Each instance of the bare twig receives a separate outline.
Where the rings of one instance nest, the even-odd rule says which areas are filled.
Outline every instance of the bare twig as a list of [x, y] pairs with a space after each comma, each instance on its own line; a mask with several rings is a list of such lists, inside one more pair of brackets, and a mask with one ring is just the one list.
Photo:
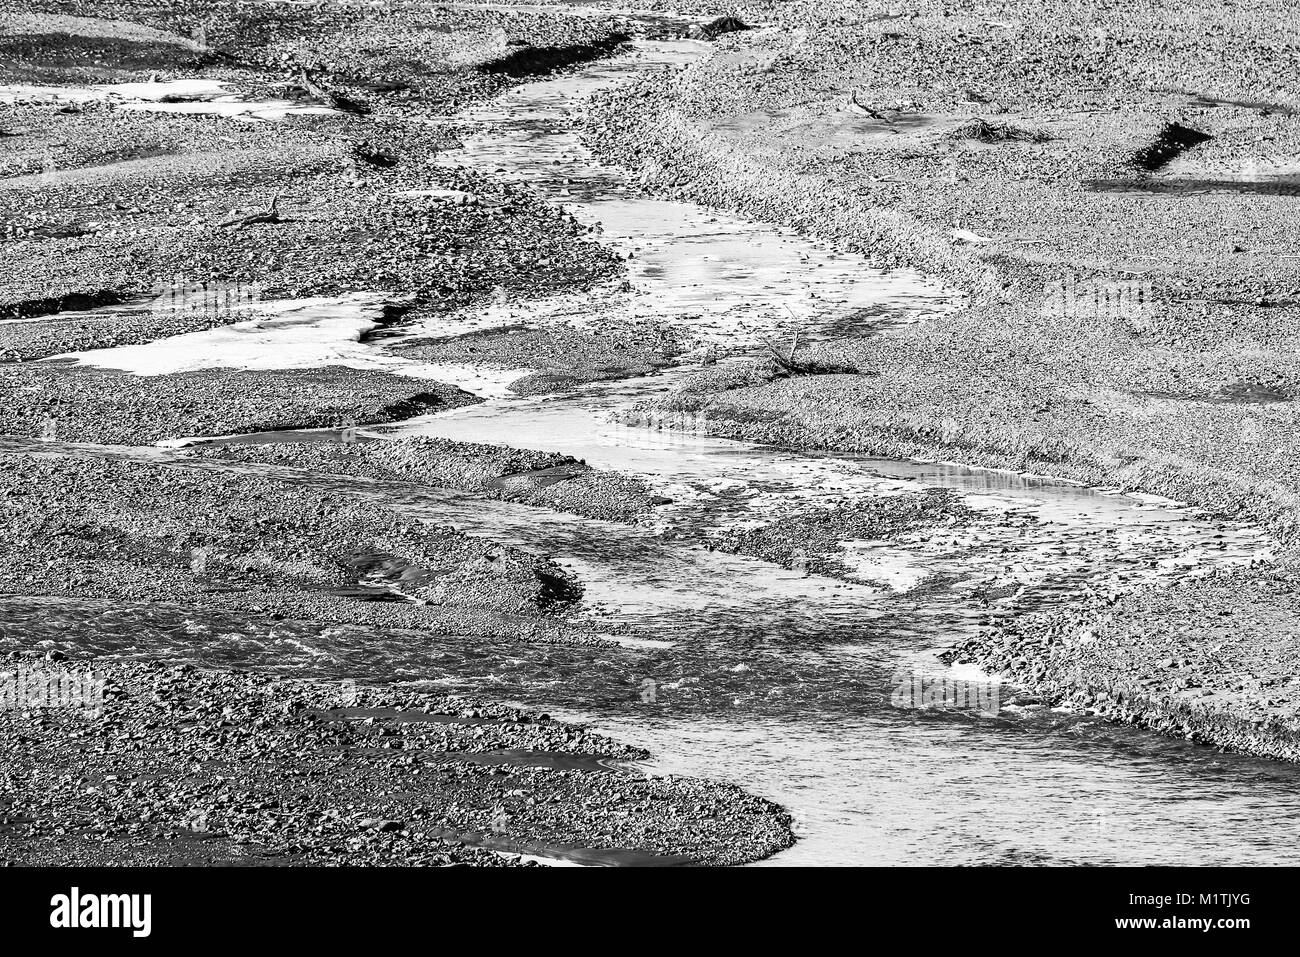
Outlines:
[[332, 94], [323, 87], [313, 81], [306, 67], [300, 65], [299, 80], [299, 85], [307, 92], [315, 98], [328, 102], [332, 102], [333, 98]]
[[768, 350], [774, 362], [788, 375], [855, 374], [865, 374], [858, 367], [842, 364], [825, 362], [815, 359], [808, 361], [796, 361], [796, 354], [802, 330], [796, 329], [787, 353], [783, 355], [779, 349], [764, 337], [759, 337]]
[[856, 111], [875, 119], [879, 120], [888, 124], [893, 124], [894, 119], [875, 109], [860, 102], [857, 97], [857, 92], [856, 90], [851, 93], [850, 100], [850, 104]]
[[279, 192], [276, 192], [266, 210], [242, 215], [232, 215], [217, 225], [224, 227], [238, 227], [258, 223], [280, 223], [285, 222], [278, 209]]
[[312, 79], [309, 72], [305, 66], [299, 66], [299, 85], [311, 96], [321, 102], [335, 109], [356, 114], [366, 114], [370, 109], [363, 104], [332, 92]]

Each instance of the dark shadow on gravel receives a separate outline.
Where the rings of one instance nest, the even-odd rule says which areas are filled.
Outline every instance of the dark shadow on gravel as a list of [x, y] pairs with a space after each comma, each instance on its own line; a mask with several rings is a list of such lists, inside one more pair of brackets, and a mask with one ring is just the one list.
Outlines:
[[1282, 175], [1270, 177], [1231, 179], [1186, 179], [1150, 180], [1131, 178], [1097, 179], [1084, 182], [1087, 188], [1095, 192], [1161, 194], [1187, 194], [1209, 192], [1222, 192], [1242, 194], [1291, 196], [1300, 195], [1300, 177], [1293, 175]]
[[394, 335], [394, 327], [399, 326], [412, 309], [409, 305], [390, 304], [383, 305], [382, 314], [375, 327], [362, 333], [357, 341], [364, 343]]
[[1260, 101], [1249, 101], [1217, 98], [1196, 94], [1188, 94], [1196, 105], [1211, 107], [1232, 107], [1256, 110], [1266, 114], [1274, 113], [1291, 116], [1297, 113], [1296, 109], [1284, 105]]
[[1168, 123], [1161, 129], [1154, 142], [1136, 151], [1128, 160], [1131, 164], [1149, 172], [1155, 172], [1186, 151], [1212, 138], [1209, 134], [1175, 123]]
[[201, 50], [180, 44], [119, 38], [79, 36], [63, 33], [0, 37], [0, 79], [12, 78], [21, 82], [58, 83], [68, 80], [114, 75], [130, 71], [177, 70], [194, 70], [223, 61], [226, 57], [212, 51]]
[[0, 319], [33, 318], [56, 315], [63, 312], [76, 312], [100, 307], [125, 304], [132, 298], [125, 293], [108, 289], [79, 293], [73, 293], [19, 301], [0, 305]]
[[546, 75], [575, 64], [611, 56], [631, 38], [627, 34], [615, 33], [604, 39], [592, 42], [556, 47], [523, 47], [505, 56], [481, 65], [476, 70], [481, 73], [491, 75], [502, 75], [518, 79]]
[[1243, 382], [1224, 384], [1216, 393], [1180, 393], [1164, 391], [1150, 391], [1144, 394], [1154, 398], [1220, 404], [1269, 404], [1294, 401], [1294, 396], [1278, 387], [1256, 382]]
[[[442, 397], [432, 393], [419, 393], [382, 408], [381, 413], [387, 417], [388, 421], [395, 422], [422, 415], [446, 406]], [[291, 426], [286, 429], [292, 431], [295, 427]], [[278, 429], [274, 431], [285, 431], [285, 429]]]

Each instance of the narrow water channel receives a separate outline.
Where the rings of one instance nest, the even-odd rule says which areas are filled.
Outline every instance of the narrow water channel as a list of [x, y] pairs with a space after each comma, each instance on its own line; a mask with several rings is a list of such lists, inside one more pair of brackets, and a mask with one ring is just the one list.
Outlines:
[[[552, 449], [576, 455], [594, 465], [646, 476], [678, 499], [676, 520], [713, 528], [781, 513], [782, 506], [946, 487], [1002, 517], [974, 541], [890, 543], [862, 549], [862, 566], [876, 589], [809, 581], [802, 596], [783, 570], [727, 567], [738, 560], [711, 554], [680, 565], [675, 583], [660, 570], [655, 584], [681, 598], [646, 597], [636, 572], [594, 591], [603, 613], [637, 624], [644, 638], [671, 641], [672, 647], [645, 651], [613, 692], [581, 677], [543, 688], [517, 687], [516, 697], [648, 743], [661, 770], [730, 778], [795, 810], [802, 840], [771, 863], [1256, 862], [1293, 860], [1296, 770], [1051, 711], [1003, 690], [1000, 710], [914, 707], [916, 682], [946, 676], [934, 653], [977, 625], [968, 596], [973, 582], [1021, 584], [1021, 609], [1069, 599], [1081, 586], [1163, 580], [1266, 554], [1268, 542], [1246, 529], [1203, 522], [1188, 510], [1096, 489], [939, 463], [881, 462], [850, 456], [810, 456], [625, 425], [627, 407], [672, 384], [670, 376], [591, 388], [574, 397], [499, 400], [406, 424], [393, 431]], [[501, 308], [500, 322], [559, 320], [595, 326], [606, 316], [652, 316], [688, 327], [706, 342], [750, 343], [798, 325], [819, 335], [906, 334], [906, 326], [946, 307], [943, 291], [910, 274], [883, 275], [814, 242], [686, 203], [646, 199], [618, 172], [601, 165], [580, 145], [569, 114], [600, 89], [643, 70], [676, 69], [702, 53], [697, 44], [642, 42], [635, 54], [586, 67], [577, 74], [524, 86], [463, 118], [473, 124], [461, 153], [444, 159], [529, 183], [599, 230], [603, 240], [630, 255], [632, 291], [614, 297]], [[588, 581], [600, 580], [601, 558], [534, 527], [515, 532], [568, 562]], [[722, 596], [703, 565], [724, 578]]]

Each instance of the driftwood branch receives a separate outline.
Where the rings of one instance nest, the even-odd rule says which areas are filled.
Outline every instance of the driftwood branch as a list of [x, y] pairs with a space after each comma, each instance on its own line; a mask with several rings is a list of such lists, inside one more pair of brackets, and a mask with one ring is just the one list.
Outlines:
[[774, 362], [788, 375], [862, 374], [858, 367], [837, 363], [830, 363], [815, 359], [800, 361], [795, 358], [801, 335], [801, 330], [796, 329], [787, 353], [783, 356], [779, 349], [765, 338], [760, 337]]
[[892, 125], [894, 121], [893, 118], [872, 107], [862, 103], [858, 99], [857, 90], [851, 92], [850, 99], [850, 105], [855, 111], [859, 113]]
[[300, 66], [298, 83], [300, 87], [315, 99], [334, 109], [361, 115], [369, 113], [369, 108], [364, 104], [334, 93], [313, 79], [305, 66]]
[[281, 215], [278, 208], [279, 193], [276, 193], [265, 210], [236, 216], [232, 210], [232, 215], [217, 225], [224, 227], [241, 227], [247, 225], [259, 223], [281, 223], [286, 221]]

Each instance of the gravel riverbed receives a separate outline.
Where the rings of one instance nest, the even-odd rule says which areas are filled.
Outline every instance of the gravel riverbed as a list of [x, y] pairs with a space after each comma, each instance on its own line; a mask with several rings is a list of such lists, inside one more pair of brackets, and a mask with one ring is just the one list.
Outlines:
[[[643, 483], [590, 470], [563, 456], [433, 443], [274, 446], [262, 470], [250, 445], [243, 462], [176, 456], [146, 447], [196, 436], [379, 425], [480, 400], [413, 367], [465, 359], [531, 360], [524, 392], [655, 371], [680, 349], [650, 325], [600, 337], [578, 331], [509, 331], [474, 341], [460, 317], [486, 303], [577, 293], [618, 278], [624, 267], [569, 216], [521, 185], [438, 161], [461, 144], [455, 114], [516, 84], [619, 51], [627, 38], [620, 18], [439, 8], [87, 2], [0, 5], [0, 406], [0, 502], [9, 532], [0, 548], [5, 683], [90, 671], [104, 688], [103, 708], [90, 715], [16, 697], [1, 709], [0, 859], [9, 864], [309, 864], [496, 865], [540, 859], [592, 864], [738, 864], [768, 856], [793, 842], [790, 818], [778, 806], [723, 783], [647, 775], [629, 764], [647, 753], [576, 727], [479, 700], [177, 664], [175, 656], [220, 660], [228, 643], [269, 633], [266, 663], [295, 630], [348, 629], [377, 643], [491, 642], [600, 648], [607, 643], [569, 620], [583, 584], [545, 556], [485, 541], [331, 490], [304, 466], [360, 478], [419, 481], [601, 517], [635, 521], [658, 504]], [[341, 308], [354, 329], [339, 338], [338, 361], [295, 360], [294, 323], [327, 323]], [[347, 360], [346, 346], [416, 326], [439, 330], [379, 366]], [[202, 353], [247, 333], [267, 336], [269, 360], [244, 365]], [[153, 661], [130, 641], [132, 620], [177, 643], [169, 661]], [[184, 354], [150, 350], [169, 337], [211, 334]], [[93, 652], [105, 634], [117, 642], [115, 654]]]
[[[550, 452], [426, 438], [343, 441], [301, 430], [377, 427], [482, 401], [451, 369], [516, 370], [509, 392], [540, 397], [667, 369], [696, 344], [654, 322], [477, 328], [474, 311], [615, 289], [628, 266], [574, 217], [524, 184], [441, 160], [462, 146], [459, 112], [525, 81], [624, 50], [632, 23], [600, 2], [582, 14], [438, 7], [57, 3], [0, 3], [0, 497], [9, 533], [0, 545], [0, 592], [15, 621], [0, 631], [0, 676], [91, 671], [106, 684], [102, 712], [0, 707], [5, 753], [0, 858], [9, 863], [503, 864], [538, 858], [594, 863], [746, 863], [792, 844], [792, 820], [778, 806], [726, 784], [640, 773], [641, 749], [486, 700], [181, 664], [135, 648], [104, 655], [67, 637], [138, 613], [214, 658], [238, 627], [367, 628], [374, 642], [492, 641], [510, 646], [609, 647], [573, 617], [584, 583], [547, 556], [412, 519], [330, 480], [448, 490], [609, 521], [653, 526], [674, 503], [650, 482]], [[949, 653], [1047, 700], [1215, 745], [1294, 761], [1300, 731], [1294, 619], [1298, 265], [1295, 25], [1281, 2], [1140, 3], [1116, 10], [1004, 0], [975, 7], [796, 1], [729, 10], [755, 29], [655, 28], [712, 41], [708, 56], [602, 94], [582, 123], [597, 154], [634, 171], [642, 188], [795, 228], [889, 267], [917, 267], [949, 285], [956, 306], [905, 328], [869, 327], [791, 347], [784, 367], [768, 359], [708, 363], [638, 413], [757, 443], [1011, 468], [1153, 492], [1264, 526], [1286, 546], [1276, 561], [1158, 589], [1099, 594], [1055, 611], [1003, 618]], [[666, 537], [853, 581], [845, 541], [925, 539], [991, 521], [941, 493], [794, 511], [709, 534], [683, 526]], [[287, 328], [325, 329], [343, 313], [327, 361], [307, 361]], [[266, 335], [272, 360], [242, 363], [215, 354], [243, 334]], [[150, 445], [249, 433], [281, 433], [170, 454]], [[166, 355], [167, 337], [210, 335], [184, 357]], [[379, 342], [384, 363], [358, 360], [354, 347]], [[706, 23], [719, 11], [692, 2], [683, 10]]]
[[29, 690], [68, 675], [89, 676], [88, 710], [7, 710], [0, 715], [6, 757], [0, 813], [0, 863], [9, 864], [492, 866], [522, 862], [520, 855], [597, 864], [733, 864], [768, 855], [790, 843], [789, 817], [774, 805], [727, 785], [639, 773], [627, 763], [646, 757], [645, 752], [538, 714], [460, 698], [337, 683], [280, 680], [251, 673], [210, 671], [155, 662], [115, 662], [11, 656], [0, 657], [0, 677]]
[[[713, 54], [680, 71], [652, 76], [607, 94], [595, 112], [588, 139], [604, 156], [637, 170], [648, 189], [788, 225], [860, 251], [882, 265], [916, 266], [950, 283], [960, 307], [898, 332], [809, 344], [799, 354], [805, 365], [830, 373], [739, 380], [722, 368], [646, 411], [705, 423], [713, 434], [790, 446], [948, 459], [1152, 492], [1260, 523], [1288, 542], [1296, 529], [1296, 316], [1300, 295], [1296, 218], [1295, 21], [1276, 3], [1132, 4], [1119, 8], [1006, 1], [960, 10], [934, 0], [899, 10], [885, 3], [792, 3], [769, 9], [764, 28], [720, 37]], [[1021, 652], [1031, 666], [1007, 670], [1031, 689], [1062, 695], [1108, 684], [1112, 675], [1093, 655], [1075, 657], [1067, 674], [1050, 665], [1040, 642]], [[1295, 650], [1295, 633], [1266, 615], [1245, 640], [1256, 650], [1249, 676], [1295, 698], [1276, 666]], [[1111, 666], [1141, 670], [1145, 634], [1164, 635], [1163, 610], [1134, 597], [1134, 626], [1116, 637]], [[1157, 681], [1117, 716], [1135, 720], [1177, 707], [1177, 695]], [[1208, 623], [1239, 610], [1245, 597], [1227, 587], [1196, 593]], [[969, 660], [1006, 664], [999, 644], [964, 648]], [[1208, 721], [1203, 739], [1241, 747], [1243, 738]], [[1083, 605], [1072, 613], [1081, 631], [1098, 631], [1097, 613]], [[1290, 579], [1260, 572], [1259, 589]]]

